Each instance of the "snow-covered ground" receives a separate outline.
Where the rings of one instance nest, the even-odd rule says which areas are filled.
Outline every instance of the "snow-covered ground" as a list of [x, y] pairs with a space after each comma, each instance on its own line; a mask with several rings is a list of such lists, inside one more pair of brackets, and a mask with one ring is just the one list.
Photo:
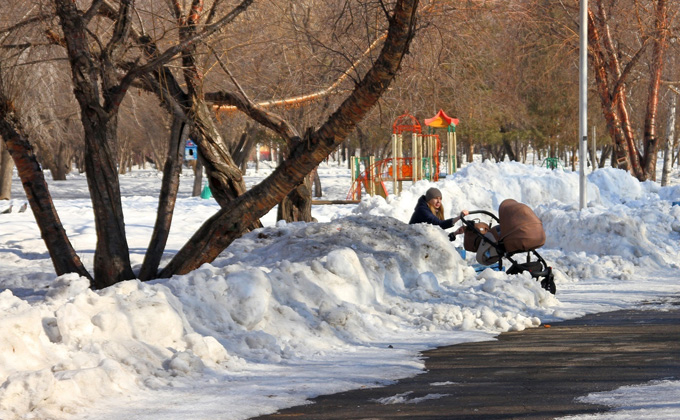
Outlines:
[[[318, 205], [312, 209], [318, 223], [275, 223], [275, 209], [263, 219], [265, 227], [238, 240], [214, 261], [189, 274], [152, 282], [128, 281], [98, 292], [89, 290], [87, 281], [74, 275], [56, 277], [31, 211], [16, 212], [26, 200], [19, 182], [15, 178], [13, 200], [0, 203], [0, 212], [13, 204], [14, 212], [0, 216], [0, 419], [243, 419], [305, 402], [308, 397], [366, 386], [378, 386], [422, 372], [420, 351], [440, 345], [491, 339], [502, 331], [519, 330], [595, 312], [637, 307], [642, 302], [658, 302], [659, 309], [680, 292], [680, 204], [680, 180], [676, 169], [667, 188], [653, 182], [640, 183], [621, 170], [601, 169], [588, 175], [588, 207], [579, 211], [578, 173], [507, 162], [495, 163], [473, 163], [435, 184], [426, 181], [405, 185], [400, 197], [365, 197], [359, 205]], [[447, 214], [453, 216], [463, 209], [496, 211], [503, 200], [510, 197], [530, 206], [542, 220], [548, 241], [539, 251], [556, 271], [557, 295], [550, 295], [526, 274], [512, 275], [488, 269], [476, 274], [473, 254], [463, 260], [442, 230], [430, 225], [406, 225], [418, 197], [433, 185], [441, 189]], [[139, 169], [121, 177], [126, 226], [133, 266], [141, 265], [154, 222], [161, 173]], [[595, 418], [680, 418], [680, 380], [672, 379], [587, 397], [587, 401], [615, 405], [617, 411]], [[84, 176], [74, 173], [64, 182], [50, 182], [50, 190], [67, 233], [85, 265], [92, 267], [96, 231]], [[166, 256], [166, 262], [218, 207], [213, 199], [190, 198], [192, 178], [187, 172], [183, 177]], [[324, 199], [344, 199], [351, 185], [349, 171], [332, 163], [320, 167]], [[259, 180], [272, 170], [266, 168], [246, 174], [249, 185]]]

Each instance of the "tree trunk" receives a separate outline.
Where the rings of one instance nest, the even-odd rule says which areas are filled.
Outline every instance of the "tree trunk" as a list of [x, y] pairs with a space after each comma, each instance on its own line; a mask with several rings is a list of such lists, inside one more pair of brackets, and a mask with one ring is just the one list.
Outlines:
[[72, 246], [58, 216], [42, 171], [31, 146], [9, 100], [0, 91], [0, 134], [15, 163], [31, 208], [50, 256], [57, 275], [61, 275], [74, 272], [93, 281]]
[[598, 165], [599, 169], [605, 167], [606, 161], [609, 157], [611, 153], [612, 149], [612, 145], [604, 145], [602, 148], [602, 153], [601, 151], [600, 159]]
[[13, 176], [14, 163], [8, 149], [3, 142], [0, 142], [0, 200], [7, 200], [11, 199], [12, 174]]
[[[203, 158], [203, 163], [213, 196], [222, 208], [229, 208], [231, 202], [246, 191], [245, 182], [240, 169], [234, 160], [214, 123], [203, 92], [203, 80], [202, 73], [197, 64], [196, 44], [193, 44], [182, 52], [182, 69], [185, 82], [187, 86], [190, 108], [186, 114], [193, 123], [193, 129], [196, 133], [196, 143], [200, 154]], [[192, 7], [190, 15], [185, 19], [180, 19], [179, 37], [181, 42], [194, 36], [196, 32], [196, 25], [201, 17], [200, 10]], [[258, 220], [252, 227], [257, 227], [261, 226]]]
[[193, 165], [194, 179], [192, 190], [192, 196], [195, 197], [200, 196], [203, 188], [203, 182], [202, 178], [203, 174], [203, 165], [202, 163], [203, 159], [199, 152], [198, 156]]
[[318, 171], [318, 169], [315, 169], [312, 175], [313, 181], [313, 186], [314, 196], [315, 198], [319, 198], [323, 196], [321, 181]]
[[258, 143], [256, 144], [255, 159], [255, 172], [258, 173], [259, 173], [260, 155], [260, 144]]
[[346, 141], [342, 143], [342, 149], [341, 156], [340, 156], [343, 162], [346, 162], [347, 166], [347, 169], [351, 169], [351, 159], [349, 159], [349, 155], [347, 143]]
[[195, 123], [195, 128], [198, 133], [196, 140], [199, 152], [203, 159], [203, 163], [212, 193], [218, 203], [224, 208], [228, 208], [233, 200], [246, 191], [245, 183], [242, 172], [233, 160], [221, 136], [218, 132], [213, 122], [206, 104], [202, 98], [194, 96], [192, 110], [188, 117]]
[[66, 175], [70, 172], [71, 164], [71, 154], [69, 148], [65, 146], [63, 142], [60, 142], [58, 146], [56, 155], [54, 169], [53, 167], [52, 174], [53, 180], [66, 180]]
[[[596, 149], [593, 147], [588, 146], [587, 149], [588, 156], [590, 160], [592, 168], [593, 172], [594, 171], [598, 168], [598, 164], [597, 153]], [[593, 139], [590, 140], [594, 140], [594, 137]]]
[[142, 280], [148, 280], [156, 277], [161, 259], [167, 243], [180, 182], [180, 175], [183, 158], [184, 130], [185, 124], [183, 120], [176, 117], [173, 119], [168, 147], [167, 156], [163, 172], [163, 176], [157, 212], [157, 217], [152, 236], [138, 277]]
[[[617, 48], [617, 43], [612, 39], [606, 7], [601, 0], [596, 0], [597, 15], [589, 9], [588, 20], [589, 45], [597, 87], [604, 115], [610, 135], [614, 142], [613, 158], [619, 168], [630, 171], [639, 180], [655, 179], [658, 142], [656, 131], [656, 121], [659, 96], [659, 89], [663, 67], [663, 59], [667, 47], [668, 29], [667, 0], [657, 0], [654, 18], [654, 28], [652, 35], [642, 39], [642, 47], [634, 54], [625, 54], [631, 59], [623, 68], [619, 58], [624, 56]], [[653, 46], [652, 61], [648, 64], [651, 69], [646, 107], [644, 134], [644, 155], [637, 149], [634, 131], [628, 109], [629, 105], [626, 94], [626, 80], [633, 71], [634, 67], [641, 59], [650, 42]]]
[[213, 216], [207, 220], [161, 272], [161, 277], [168, 277], [174, 274], [186, 273], [207, 262], [213, 261], [224, 249], [277, 204], [343, 142], [376, 103], [394, 79], [413, 37], [418, 0], [398, 0], [390, 17], [388, 33], [382, 49], [380, 53], [367, 73], [355, 86], [352, 92], [330, 116], [327, 121], [304, 142], [297, 142], [291, 150], [288, 158], [265, 180], [234, 200], [231, 204], [229, 210], [222, 208]]
[[[69, 0], [55, 0], [57, 12], [65, 38], [71, 69], [75, 96], [80, 106], [81, 118], [85, 134], [85, 152], [84, 161], [90, 195], [92, 200], [97, 238], [94, 262], [94, 277], [93, 288], [103, 288], [134, 277], [129, 258], [129, 248], [127, 242], [120, 193], [115, 146], [118, 118], [118, 111], [120, 88], [117, 84], [117, 73], [111, 68], [106, 68], [107, 63], [103, 60], [96, 62], [90, 50], [88, 31], [84, 20], [75, 3]], [[100, 91], [103, 96], [103, 106]]]
[[666, 186], [670, 175], [673, 151], [673, 147], [675, 136], [675, 120], [676, 114], [677, 94], [671, 91], [671, 101], [669, 114], [668, 133], [664, 150], [662, 174], [661, 182], [661, 186]]
[[657, 163], [658, 139], [656, 123], [657, 117], [661, 82], [664, 65], [664, 58], [668, 45], [669, 24], [666, 0], [658, 0], [655, 17], [655, 32], [652, 41], [653, 47], [651, 69], [651, 77], [649, 83], [644, 133], [643, 176], [643, 180], [656, 180], [656, 167]]
[[505, 139], [503, 139], [502, 143], [505, 154], [507, 154], [508, 158], [512, 161], [517, 161], [516, 154], [512, 147], [512, 146], [509, 140]]
[[284, 220], [287, 222], [309, 222], [313, 221], [311, 214], [311, 188], [312, 182], [310, 176], [307, 176], [302, 184], [299, 185], [295, 188], [279, 203], [277, 211], [277, 220]]
[[250, 124], [247, 124], [238, 142], [231, 152], [235, 163], [241, 170], [241, 171], [245, 175], [247, 167], [247, 163], [251, 155], [257, 144], [257, 130], [255, 126]]
[[66, 175], [69, 171], [70, 167], [70, 154], [63, 142], [59, 142], [58, 144], [52, 147], [48, 146], [42, 148], [40, 155], [42, 166], [46, 169], [50, 171], [53, 180], [58, 181], [66, 180]]
[[671, 168], [678, 163], [677, 161], [680, 154], [680, 151], [678, 145], [678, 136], [675, 136], [674, 141], [672, 147], [673, 152], [673, 156], [671, 164]]

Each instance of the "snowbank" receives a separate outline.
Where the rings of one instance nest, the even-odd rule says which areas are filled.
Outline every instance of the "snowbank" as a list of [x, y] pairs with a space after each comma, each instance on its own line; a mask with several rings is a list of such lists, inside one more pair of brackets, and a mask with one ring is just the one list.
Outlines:
[[[490, 338], [503, 331], [521, 330], [584, 313], [631, 306], [640, 300], [672, 295], [680, 290], [678, 264], [680, 260], [680, 206], [671, 206], [680, 192], [678, 185], [662, 188], [654, 183], [639, 183], [623, 171], [602, 168], [589, 176], [588, 208], [578, 212], [578, 177], [573, 173], [510, 163], [487, 163], [471, 165], [435, 185], [442, 190], [446, 212], [452, 217], [463, 209], [496, 211], [503, 199], [512, 198], [530, 205], [542, 220], [549, 240], [540, 252], [556, 270], [557, 296], [552, 296], [527, 274], [515, 275], [489, 270], [476, 274], [470, 258], [464, 261], [441, 229], [430, 225], [406, 225], [418, 197], [434, 184], [422, 180], [397, 198], [366, 197], [358, 206], [323, 207], [316, 216], [320, 223], [272, 223], [235, 241], [218, 259], [189, 274], [147, 283], [128, 281], [94, 293], [78, 275], [55, 277], [30, 212], [0, 217], [0, 284], [5, 289], [0, 296], [0, 418], [180, 418], [173, 404], [195, 407], [206, 417], [241, 419], [276, 410], [319, 394], [378, 384], [417, 373], [422, 366], [417, 351], [443, 344]], [[71, 196], [61, 201], [57, 193], [57, 208], [85, 263], [91, 264], [95, 238], [87, 202]], [[155, 213], [155, 199], [139, 195], [123, 200], [134, 262], [141, 261]], [[179, 198], [169, 253], [217, 208], [214, 203], [186, 197]], [[332, 183], [339, 195], [345, 190]]]

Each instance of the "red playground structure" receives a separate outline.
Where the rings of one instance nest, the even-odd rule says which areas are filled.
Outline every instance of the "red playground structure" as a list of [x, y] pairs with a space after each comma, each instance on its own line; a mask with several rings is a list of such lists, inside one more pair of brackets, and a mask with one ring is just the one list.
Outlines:
[[[415, 117], [407, 113], [400, 116], [393, 122], [392, 139], [392, 157], [381, 160], [376, 162], [374, 157], [352, 157], [351, 163], [352, 179], [352, 185], [347, 196], [348, 200], [361, 200], [362, 188], [369, 195], [379, 195], [385, 198], [389, 195], [388, 189], [397, 196], [402, 190], [402, 181], [410, 181], [414, 183], [425, 178], [431, 181], [437, 181], [442, 174], [450, 174], [456, 172], [456, 134], [455, 129], [459, 119], [451, 118], [441, 110], [433, 117], [425, 120], [425, 124], [429, 127], [430, 134], [423, 134], [421, 126]], [[444, 152], [439, 135], [434, 133], [434, 128], [447, 128], [446, 146]], [[404, 156], [404, 134], [410, 137], [409, 150], [411, 156]], [[442, 162], [446, 163], [446, 173], [442, 169]]]

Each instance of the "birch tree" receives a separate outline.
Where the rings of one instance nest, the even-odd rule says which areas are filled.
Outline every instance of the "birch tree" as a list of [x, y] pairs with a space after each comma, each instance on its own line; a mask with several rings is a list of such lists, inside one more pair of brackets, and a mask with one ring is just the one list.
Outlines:
[[[678, 11], [678, 3], [661, 0], [641, 2], [623, 2], [594, 0], [588, 12], [589, 50], [596, 87], [610, 136], [613, 140], [615, 157], [619, 168], [630, 171], [639, 180], [655, 180], [657, 155], [659, 145], [658, 122], [658, 109], [664, 62], [672, 22]], [[629, 90], [634, 78], [641, 74], [645, 76], [641, 79], [647, 83], [647, 92], [644, 111], [638, 108], [633, 109], [629, 97]], [[634, 115], [630, 112], [638, 112], [644, 115], [642, 140], [636, 135]], [[627, 24], [633, 24], [632, 28], [627, 30]], [[637, 71], [642, 65], [643, 71]]]

